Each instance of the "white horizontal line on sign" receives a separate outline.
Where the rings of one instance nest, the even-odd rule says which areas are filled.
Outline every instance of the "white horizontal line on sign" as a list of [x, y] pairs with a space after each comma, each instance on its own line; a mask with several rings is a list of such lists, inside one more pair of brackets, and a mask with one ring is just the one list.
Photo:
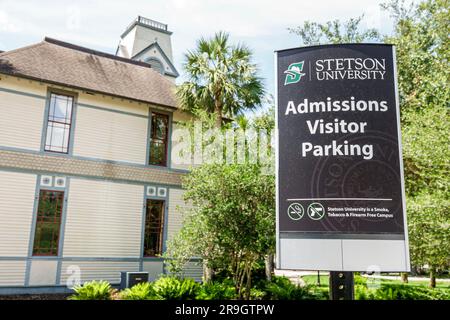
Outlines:
[[392, 199], [386, 198], [300, 198], [296, 199], [287, 199], [287, 201], [300, 201], [319, 200], [362, 200], [385, 201], [392, 201]]

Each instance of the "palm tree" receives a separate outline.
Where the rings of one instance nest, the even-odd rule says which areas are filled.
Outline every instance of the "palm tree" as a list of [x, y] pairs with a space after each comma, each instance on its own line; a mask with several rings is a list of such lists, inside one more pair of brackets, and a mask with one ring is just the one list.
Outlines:
[[245, 110], [257, 108], [260, 104], [264, 93], [262, 81], [257, 75], [256, 65], [251, 63], [252, 53], [245, 45], [229, 45], [229, 34], [220, 32], [210, 39], [201, 38], [198, 42], [195, 50], [186, 52], [184, 68], [188, 80], [179, 87], [177, 94], [181, 108], [192, 111], [202, 109], [212, 113], [216, 113], [216, 125], [221, 126], [223, 117], [233, 117]]

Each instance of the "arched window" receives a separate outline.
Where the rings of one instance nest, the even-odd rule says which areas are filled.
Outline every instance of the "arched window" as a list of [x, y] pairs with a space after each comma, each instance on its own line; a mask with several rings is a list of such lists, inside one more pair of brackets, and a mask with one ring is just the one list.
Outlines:
[[159, 60], [155, 58], [150, 58], [146, 59], [146, 62], [152, 66], [150, 67], [161, 74], [164, 74], [164, 67], [160, 60]]

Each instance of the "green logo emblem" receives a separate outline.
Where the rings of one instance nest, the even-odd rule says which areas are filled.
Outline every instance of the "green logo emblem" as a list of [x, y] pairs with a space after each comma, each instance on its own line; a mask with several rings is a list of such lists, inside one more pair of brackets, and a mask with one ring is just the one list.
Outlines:
[[301, 79], [301, 78], [307, 74], [303, 73], [302, 74], [304, 64], [304, 60], [300, 62], [292, 63], [284, 73], [286, 73], [285, 84], [285, 85], [298, 83]]

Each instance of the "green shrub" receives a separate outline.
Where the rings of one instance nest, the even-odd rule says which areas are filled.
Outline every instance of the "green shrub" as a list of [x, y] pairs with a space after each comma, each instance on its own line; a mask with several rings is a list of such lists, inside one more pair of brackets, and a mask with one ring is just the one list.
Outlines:
[[441, 289], [435, 288], [436, 289], [429, 288], [422, 286], [409, 285], [403, 284], [391, 284], [383, 283], [380, 288], [377, 289], [375, 294], [377, 299], [382, 300], [445, 300], [450, 299], [450, 290]]
[[154, 300], [155, 298], [155, 292], [151, 283], [145, 282], [146, 283], [141, 283], [137, 284], [131, 288], [126, 289], [120, 293], [120, 298], [124, 300]]
[[360, 276], [362, 275], [355, 274], [354, 277], [354, 284], [356, 285], [360, 285], [367, 286], [367, 278]]
[[75, 286], [74, 288], [75, 294], [69, 297], [70, 300], [111, 300], [111, 293], [112, 289], [110, 284], [105, 281], [92, 281], [90, 282], [86, 282], [81, 286]]
[[355, 284], [354, 288], [355, 292], [354, 291], [355, 300], [372, 300], [376, 299], [375, 292], [376, 294], [376, 291], [372, 289], [368, 289], [365, 285], [359, 284]]
[[267, 294], [264, 290], [254, 287], [255, 288], [251, 288], [250, 293], [250, 299], [253, 300], [261, 300], [266, 299], [267, 295]]
[[267, 298], [273, 300], [295, 300], [316, 299], [317, 297], [314, 293], [311, 286], [301, 286], [293, 284], [287, 277], [273, 277], [273, 279], [271, 282], [267, 282], [265, 289], [267, 293]]
[[166, 277], [161, 277], [154, 283], [153, 287], [155, 294], [155, 298], [159, 300], [188, 300], [195, 299], [201, 286], [192, 279], [181, 279], [176, 277], [168, 276]]
[[232, 282], [226, 280], [222, 282], [216, 282], [206, 283], [201, 286], [197, 294], [196, 299], [201, 300], [230, 300], [236, 298], [236, 291], [234, 286]]
[[310, 285], [310, 291], [312, 295], [312, 299], [321, 300], [328, 300], [329, 298], [329, 288], [327, 287], [323, 287], [315, 285]]
[[355, 284], [355, 299], [358, 300], [450, 300], [450, 290], [446, 289], [438, 289], [440, 288], [433, 289], [423, 286], [408, 284], [382, 283], [380, 287], [376, 289], [368, 289], [366, 285], [359, 284]]

